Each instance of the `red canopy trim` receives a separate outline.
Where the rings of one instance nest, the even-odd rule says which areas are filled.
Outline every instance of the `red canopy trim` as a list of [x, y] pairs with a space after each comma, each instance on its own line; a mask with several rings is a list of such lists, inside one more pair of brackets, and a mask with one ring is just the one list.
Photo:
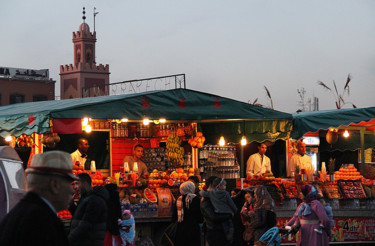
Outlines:
[[82, 120], [80, 119], [75, 119], [69, 118], [71, 119], [54, 119], [52, 120], [53, 126], [53, 132], [64, 134], [78, 134], [82, 133]]

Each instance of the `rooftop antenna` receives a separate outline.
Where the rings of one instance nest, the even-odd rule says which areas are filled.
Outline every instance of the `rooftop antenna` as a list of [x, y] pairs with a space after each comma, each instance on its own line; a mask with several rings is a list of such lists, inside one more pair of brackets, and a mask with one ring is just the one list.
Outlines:
[[86, 19], [85, 15], [86, 11], [85, 13], [85, 7], [83, 7], [83, 13], [82, 11], [83, 15], [82, 18], [84, 23], [85, 23], [85, 19]]
[[[99, 15], [99, 12], [96, 12], [96, 7], [94, 7], [93, 15], [94, 23], [94, 28], [93, 35], [95, 32], [95, 18], [98, 13]], [[95, 53], [94, 62], [96, 65], [96, 55]]]
[[96, 12], [96, 7], [94, 7], [94, 11], [93, 15], [94, 19], [94, 33], [95, 31], [95, 18], [98, 13], [99, 15], [99, 12]]

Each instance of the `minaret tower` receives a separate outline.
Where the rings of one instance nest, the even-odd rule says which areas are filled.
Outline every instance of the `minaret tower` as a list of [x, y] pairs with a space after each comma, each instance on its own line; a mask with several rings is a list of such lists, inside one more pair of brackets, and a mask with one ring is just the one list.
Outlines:
[[60, 65], [61, 99], [76, 98], [100, 96], [109, 95], [108, 85], [109, 83], [109, 64], [104, 65], [100, 64], [96, 66], [95, 55], [96, 32], [91, 33], [89, 26], [86, 22], [85, 24], [86, 15], [85, 9], [83, 6], [83, 23], [79, 26], [79, 30], [77, 32], [73, 32], [74, 56], [74, 63], [67, 65]]

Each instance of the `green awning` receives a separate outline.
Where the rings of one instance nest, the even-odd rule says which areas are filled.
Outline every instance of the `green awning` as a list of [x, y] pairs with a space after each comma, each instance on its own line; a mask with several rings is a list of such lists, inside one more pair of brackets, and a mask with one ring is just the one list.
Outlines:
[[312, 132], [316, 132], [319, 130], [326, 130], [332, 127], [337, 128], [341, 126], [348, 126], [352, 123], [356, 123], [365, 122], [375, 119], [375, 107], [369, 107], [367, 108], [360, 108], [342, 109], [319, 111], [308, 112], [304, 112], [297, 114], [293, 114], [293, 127], [292, 136], [294, 139], [298, 139], [302, 137], [305, 133]]
[[[327, 142], [325, 137], [326, 131], [322, 132], [318, 135], [320, 135], [320, 141], [319, 150], [322, 151], [333, 151], [337, 150], [344, 151], [349, 150], [353, 151], [361, 149], [361, 145], [360, 134], [359, 132], [352, 131], [351, 130], [349, 138], [345, 138], [341, 136], [339, 136], [337, 141], [336, 143], [332, 145], [328, 143]], [[364, 147], [365, 149], [370, 148], [374, 148], [375, 146], [375, 135], [366, 134], [364, 137]]]
[[213, 144], [217, 144], [220, 136], [223, 135], [227, 142], [231, 142], [236, 143], [240, 142], [241, 138], [245, 136], [248, 142], [256, 141], [259, 142], [269, 141], [284, 140], [290, 138], [290, 134], [292, 129], [292, 121], [285, 119], [275, 119], [271, 120], [258, 120], [229, 122], [215, 123], [201, 123], [200, 126], [206, 137], [206, 143]]
[[22, 114], [16, 115], [14, 116], [0, 117], [0, 136], [5, 137], [9, 135], [17, 136], [17, 137], [23, 134], [30, 135], [33, 133], [37, 133], [42, 134], [46, 132], [50, 131], [50, 125], [49, 118], [48, 114], [42, 112], [38, 113]]
[[[18, 136], [24, 133], [29, 135], [34, 132], [40, 134], [50, 130], [49, 121], [52, 119], [77, 119], [86, 117], [90, 117], [94, 119], [116, 119], [127, 118], [131, 120], [140, 120], [146, 117], [153, 119], [165, 118], [168, 120], [239, 120], [247, 119], [266, 120], [285, 119], [290, 121], [293, 118], [291, 114], [281, 112], [256, 106], [250, 104], [211, 94], [185, 89], [173, 89], [175, 90], [157, 91], [121, 95], [85, 98], [37, 102], [8, 105], [0, 107], [0, 136], [4, 137], [10, 134], [16, 136]], [[262, 123], [256, 126], [262, 128], [269, 126]]]

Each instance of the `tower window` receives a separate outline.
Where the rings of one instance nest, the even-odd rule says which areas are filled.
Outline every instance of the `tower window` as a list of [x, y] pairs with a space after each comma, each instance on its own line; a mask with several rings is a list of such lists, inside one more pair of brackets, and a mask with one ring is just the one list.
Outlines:
[[22, 94], [11, 94], [10, 97], [10, 104], [22, 103], [25, 102], [25, 96]]
[[89, 50], [86, 54], [86, 62], [89, 62], [90, 64], [91, 60], [92, 56], [91, 57], [91, 53]]

